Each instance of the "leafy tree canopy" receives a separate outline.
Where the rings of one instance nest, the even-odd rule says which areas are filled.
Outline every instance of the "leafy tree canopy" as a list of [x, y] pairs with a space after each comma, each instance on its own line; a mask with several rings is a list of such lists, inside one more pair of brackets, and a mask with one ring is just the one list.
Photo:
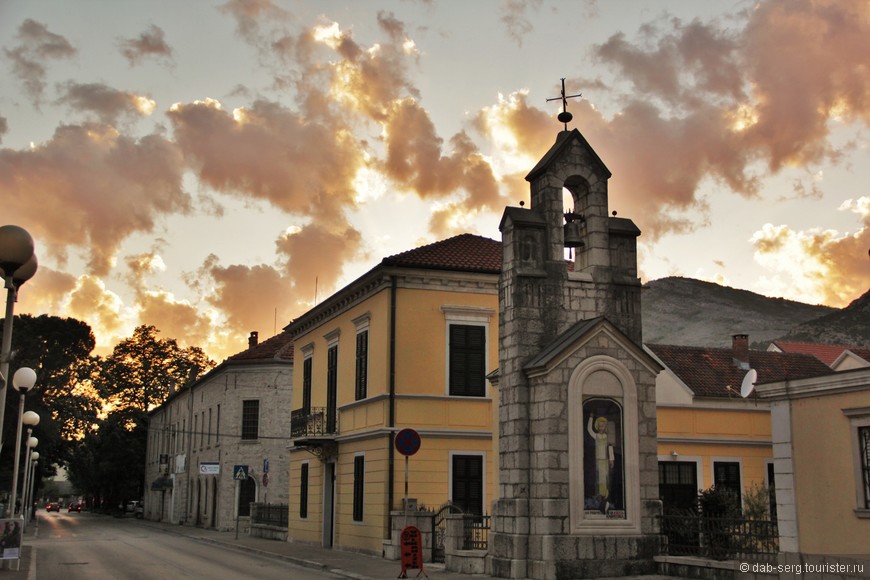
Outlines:
[[99, 391], [111, 406], [118, 408], [135, 407], [147, 413], [150, 409], [163, 403], [174, 390], [195, 379], [216, 365], [199, 347], [180, 348], [175, 339], [163, 339], [158, 337], [159, 330], [153, 326], [142, 325], [136, 328], [132, 337], [118, 343], [111, 354], [105, 358], [101, 367], [98, 383]]
[[[44, 475], [54, 473], [47, 466], [65, 463], [70, 449], [70, 441], [82, 436], [96, 421], [103, 404], [102, 400], [93, 388], [93, 381], [99, 359], [91, 354], [96, 342], [88, 324], [78, 320], [44, 315], [38, 316], [22, 315], [15, 318], [13, 340], [13, 356], [10, 366], [10, 376], [20, 367], [29, 367], [36, 371], [37, 379], [35, 387], [25, 395], [24, 408], [40, 415], [40, 422], [33, 433], [39, 439], [40, 469]], [[0, 457], [0, 479], [10, 481], [17, 430], [20, 394], [10, 387], [6, 389], [6, 400], [2, 453]]]

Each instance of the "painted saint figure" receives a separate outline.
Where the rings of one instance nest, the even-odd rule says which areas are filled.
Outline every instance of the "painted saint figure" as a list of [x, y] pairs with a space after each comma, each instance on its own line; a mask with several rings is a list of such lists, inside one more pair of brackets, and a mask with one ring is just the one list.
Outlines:
[[614, 454], [613, 445], [610, 444], [607, 432], [607, 428], [608, 420], [604, 417], [600, 416], [593, 421], [593, 417], [590, 415], [587, 425], [587, 430], [589, 434], [595, 442], [595, 459], [597, 483], [597, 495], [601, 498], [602, 506], [606, 506], [606, 501], [609, 496], [609, 488], [610, 476], [614, 463]]

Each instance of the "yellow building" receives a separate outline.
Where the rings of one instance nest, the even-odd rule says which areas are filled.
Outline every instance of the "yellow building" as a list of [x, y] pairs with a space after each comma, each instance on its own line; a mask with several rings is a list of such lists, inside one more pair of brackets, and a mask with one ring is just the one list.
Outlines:
[[813, 571], [832, 573], [831, 564], [850, 567], [839, 571], [838, 577], [865, 577], [870, 564], [870, 367], [863, 367], [818, 377], [759, 384], [758, 391], [762, 400], [771, 403], [777, 492], [779, 496], [778, 517], [780, 540], [780, 563], [811, 565]]
[[286, 327], [293, 336], [296, 352], [291, 433], [289, 538], [330, 547], [381, 554], [384, 540], [389, 537], [390, 511], [401, 509], [405, 490], [405, 457], [394, 448], [395, 434], [406, 427], [416, 430], [422, 439], [419, 451], [408, 459], [408, 496], [431, 509], [450, 501], [471, 512], [486, 513], [496, 488], [493, 443], [494, 393], [484, 376], [497, 365], [498, 307], [497, 285], [502, 243], [467, 233], [390, 257]]
[[[746, 397], [741, 396], [741, 389], [749, 369], [756, 370], [758, 383], [829, 374], [831, 369], [816, 358], [805, 354], [748, 350], [748, 335], [733, 335], [732, 349], [647, 344], [646, 349], [666, 368], [657, 378], [658, 445], [660, 492], [666, 510], [687, 507], [696, 499], [699, 490], [714, 486], [732, 490], [740, 498], [756, 484], [773, 488], [775, 484], [770, 407], [753, 392]], [[771, 511], [775, 513], [775, 498], [771, 497]]]

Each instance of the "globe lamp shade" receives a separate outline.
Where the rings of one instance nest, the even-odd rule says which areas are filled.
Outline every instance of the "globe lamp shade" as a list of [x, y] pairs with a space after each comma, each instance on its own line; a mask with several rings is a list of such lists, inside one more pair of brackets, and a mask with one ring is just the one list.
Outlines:
[[30, 259], [33, 254], [34, 248], [34, 241], [28, 232], [19, 226], [11, 225], [0, 226], [0, 268], [6, 273], [13, 273]]
[[13, 376], [13, 385], [16, 390], [23, 393], [29, 391], [35, 385], [36, 379], [36, 374], [33, 369], [26, 367], [22, 367], [17, 370]]
[[36, 412], [32, 411], [25, 411], [22, 416], [22, 424], [33, 427], [39, 424], [40, 418]]

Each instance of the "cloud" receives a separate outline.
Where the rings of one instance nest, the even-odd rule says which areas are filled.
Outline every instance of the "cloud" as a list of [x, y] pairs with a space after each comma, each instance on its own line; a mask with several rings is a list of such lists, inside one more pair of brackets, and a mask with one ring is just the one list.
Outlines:
[[219, 191], [269, 202], [277, 208], [292, 214], [334, 216], [354, 203], [352, 184], [357, 171], [363, 164], [361, 146], [350, 132], [307, 120], [297, 113], [276, 103], [263, 100], [257, 101], [250, 107], [237, 109], [232, 112], [224, 111], [216, 100], [174, 105], [168, 113], [178, 145], [202, 182]]
[[2, 143], [3, 134], [4, 136], [8, 131], [8, 125], [7, 120], [4, 116], [0, 116], [0, 143]]
[[71, 317], [87, 321], [99, 334], [113, 333], [123, 329], [124, 323], [121, 314], [123, 303], [118, 295], [107, 289], [103, 281], [98, 276], [84, 275], [78, 278], [75, 287], [69, 295], [66, 311]]
[[[216, 259], [212, 258], [203, 263], [200, 274], [208, 278], [214, 286], [213, 291], [206, 299], [226, 320], [227, 327], [236, 336], [240, 337], [253, 330], [257, 330], [261, 336], [268, 336], [268, 331], [274, 330], [276, 317], [279, 328], [285, 324], [289, 317], [300, 312], [295, 303], [293, 286], [290, 279], [273, 267], [266, 265], [239, 265], [221, 266]], [[308, 253], [314, 253], [314, 248], [308, 247]]]
[[135, 38], [123, 39], [119, 40], [119, 45], [121, 53], [128, 61], [131, 67], [140, 64], [143, 59], [150, 57], [171, 61], [173, 56], [173, 51], [170, 45], [167, 44], [164, 37], [164, 31], [159, 27], [155, 25], [151, 25], [147, 30]]
[[340, 221], [330, 221], [323, 223], [313, 223], [300, 228], [295, 228], [282, 234], [276, 242], [276, 248], [281, 260], [285, 277], [292, 281], [295, 291], [294, 295], [298, 304], [308, 306], [313, 301], [315, 293], [322, 297], [335, 288], [342, 272], [343, 265], [363, 256], [362, 236], [356, 229]]
[[523, 37], [533, 30], [533, 25], [526, 16], [526, 12], [529, 8], [536, 10], [540, 8], [543, 0], [503, 0], [501, 7], [502, 13], [501, 20], [506, 26], [508, 34], [517, 44], [518, 46], [522, 46]]
[[44, 91], [46, 74], [45, 63], [50, 60], [70, 58], [76, 55], [77, 51], [67, 39], [60, 35], [50, 32], [45, 24], [27, 18], [19, 27], [17, 37], [19, 44], [11, 49], [3, 49], [6, 55], [12, 63], [13, 73], [22, 83], [26, 93], [34, 100], [34, 105], [38, 108]]
[[97, 123], [60, 126], [50, 140], [27, 150], [0, 149], [0, 188], [8, 207], [7, 220], [22, 224], [61, 265], [65, 264], [70, 248], [88, 255], [88, 272], [103, 277], [110, 271], [117, 248], [132, 233], [153, 231], [160, 216], [189, 213], [192, 209], [190, 197], [182, 188], [183, 159], [177, 147], [159, 135], [148, 135], [138, 140], [121, 134], [111, 126]]
[[854, 234], [842, 234], [833, 230], [812, 229], [804, 231], [796, 231], [785, 225], [766, 224], [751, 237], [750, 241], [755, 249], [754, 259], [775, 275], [762, 281], [768, 292], [806, 302], [818, 302], [841, 308], [867, 290], [867, 282], [870, 268], [867, 258], [870, 247], [870, 198], [863, 197], [856, 200], [848, 200], [839, 208], [843, 211], [851, 211], [859, 216], [862, 224]]
[[82, 84], [69, 81], [57, 87], [61, 95], [58, 99], [58, 103], [67, 104], [77, 111], [93, 113], [100, 122], [110, 125], [115, 125], [119, 118], [136, 118], [150, 115], [156, 108], [155, 101], [147, 97], [115, 89], [104, 84], [96, 83], [90, 83]]

